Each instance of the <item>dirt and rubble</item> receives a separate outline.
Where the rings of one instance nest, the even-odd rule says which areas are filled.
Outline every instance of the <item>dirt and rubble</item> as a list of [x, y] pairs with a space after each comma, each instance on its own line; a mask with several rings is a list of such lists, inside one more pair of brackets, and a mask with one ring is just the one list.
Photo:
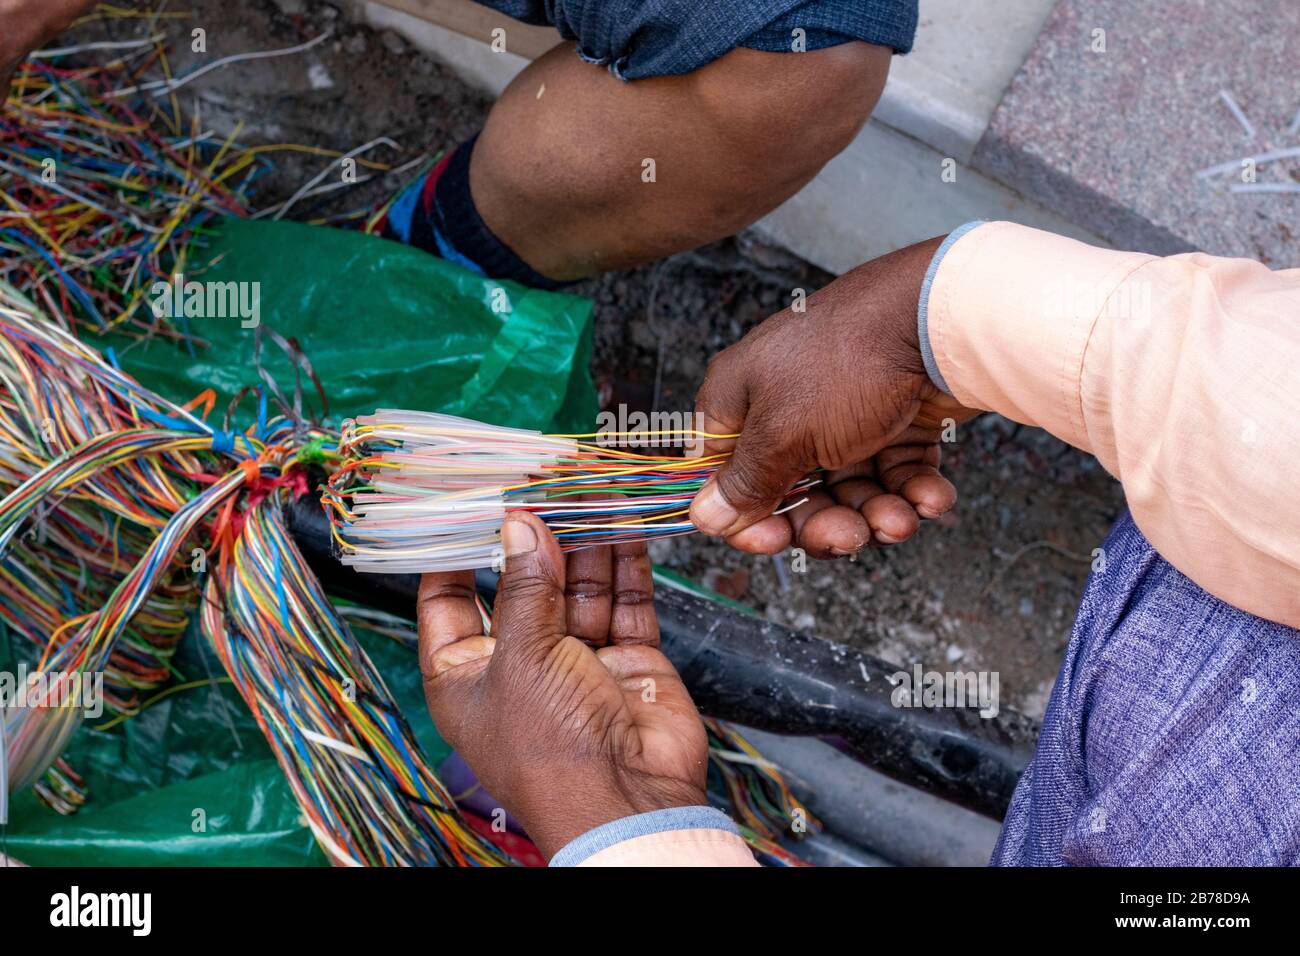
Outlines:
[[[802, 574], [787, 560], [749, 557], [698, 536], [656, 542], [654, 560], [792, 627], [854, 644], [899, 665], [999, 671], [1004, 705], [1041, 717], [1068, 636], [1092, 556], [1124, 504], [1118, 486], [1095, 463], [1042, 432], [987, 415], [963, 428], [945, 453], [945, 471], [960, 490], [957, 510], [901, 547], [865, 552], [856, 561], [811, 562]], [[180, 75], [199, 59], [188, 51], [191, 25], [204, 25], [209, 56], [290, 46], [330, 31], [331, 37], [304, 55], [233, 63], [185, 87], [180, 107], [199, 110], [203, 127], [222, 137], [241, 123], [240, 140], [248, 144], [293, 142], [345, 151], [384, 136], [398, 147], [378, 146], [365, 156], [398, 166], [463, 141], [481, 126], [491, 101], [396, 33], [365, 27], [359, 5], [302, 0], [256, 0], [233, 7], [223, 0], [193, 0], [183, 5], [194, 16], [157, 22], [178, 37], [172, 68]], [[688, 411], [710, 357], [785, 305], [796, 286], [812, 291], [834, 277], [747, 234], [646, 267], [585, 282], [573, 290], [595, 301], [594, 376], [605, 397], [647, 410]], [[401, 177], [365, 174], [357, 186], [300, 201], [291, 218], [311, 219], [371, 206], [400, 184]], [[258, 202], [269, 207], [291, 195], [329, 161], [303, 153], [277, 153], [275, 170], [259, 183]], [[150, 25], [118, 22], [84, 27], [126, 37]]]

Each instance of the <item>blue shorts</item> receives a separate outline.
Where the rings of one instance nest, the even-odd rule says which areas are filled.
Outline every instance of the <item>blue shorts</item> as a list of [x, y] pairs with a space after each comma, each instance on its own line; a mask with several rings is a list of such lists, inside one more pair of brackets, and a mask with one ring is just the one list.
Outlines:
[[782, 53], [818, 49], [853, 41], [862, 41], [891, 48], [901, 54], [911, 50], [918, 17], [917, 0], [477, 0], [484, 5], [526, 23], [555, 26], [565, 39], [577, 42], [579, 55], [589, 62], [606, 64], [614, 75], [625, 80], [690, 73], [738, 47]]

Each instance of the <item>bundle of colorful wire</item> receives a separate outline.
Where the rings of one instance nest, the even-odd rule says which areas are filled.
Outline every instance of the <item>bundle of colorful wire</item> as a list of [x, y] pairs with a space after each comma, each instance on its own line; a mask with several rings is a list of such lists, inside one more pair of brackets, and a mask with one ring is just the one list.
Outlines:
[[[727, 455], [688, 458], [638, 454], [615, 447], [629, 436], [622, 434], [555, 435], [489, 425], [444, 414], [394, 410], [383, 410], [344, 423], [338, 449], [346, 458], [331, 479], [322, 497], [343, 562], [360, 570], [395, 573], [500, 567], [500, 526], [507, 511], [529, 510], [545, 520], [564, 550], [687, 534], [696, 530], [688, 515], [691, 500]], [[723, 437], [693, 430], [637, 433], [634, 440], [657, 443]], [[809, 477], [791, 489], [784, 510], [797, 505], [818, 479]]]
[[204, 265], [196, 251], [206, 222], [214, 216], [246, 214], [249, 184], [268, 167], [253, 151], [233, 146], [234, 134], [222, 141], [200, 128], [197, 113], [186, 127], [174, 96], [168, 101], [143, 94], [119, 95], [143, 71], [153, 65], [167, 66], [161, 42], [141, 41], [137, 61], [68, 69], [40, 59], [27, 62], [14, 77], [13, 91], [0, 120], [0, 276], [44, 305], [51, 315], [73, 317], [101, 331], [114, 327], [186, 336], [184, 316], [175, 317], [179, 330], [148, 309], [153, 283]]
[[491, 844], [480, 840], [461, 821], [451, 797], [421, 758], [416, 742], [378, 674], [320, 588], [286, 532], [279, 491], [248, 510], [221, 571], [209, 579], [201, 616], [202, 627], [268, 739], [318, 842], [336, 864], [353, 866], [406, 864], [483, 865], [507, 862]]
[[798, 839], [809, 832], [820, 832], [823, 826], [793, 794], [778, 767], [763, 757], [736, 727], [722, 721], [706, 718], [704, 722], [708, 736], [711, 767], [720, 777], [726, 789], [729, 809], [747, 842], [768, 863], [784, 866], [801, 866], [807, 864], [777, 842], [782, 839]]
[[[199, 592], [185, 546], [202, 540], [217, 560], [202, 567], [207, 581], [202, 625], [266, 734], [324, 851], [338, 864], [498, 863], [503, 857], [461, 822], [450, 796], [436, 779], [361, 646], [334, 613], [279, 522], [283, 497], [307, 491], [301, 456], [329, 444], [329, 435], [281, 416], [268, 417], [263, 397], [256, 424], [237, 434], [213, 428], [192, 412], [148, 391], [57, 325], [44, 319], [31, 301], [0, 283], [0, 527], [0, 572], [6, 616], [23, 621], [39, 647], [33, 695], [0, 711], [0, 780], [8, 791], [32, 785], [58, 757], [84, 714], [74, 691], [93, 675], [118, 673], [131, 677], [118, 704], [128, 713], [139, 707], [134, 690], [167, 677], [166, 661], [179, 634], [171, 624], [193, 608]], [[110, 572], [50, 601], [63, 575], [90, 551], [112, 554], [99, 564]], [[155, 617], [163, 623], [157, 643], [150, 628]], [[161, 666], [136, 672], [141, 659]]]
[[86, 789], [84, 781], [66, 761], [60, 758], [46, 771], [44, 776], [33, 788], [38, 797], [47, 805], [62, 815], [70, 815], [78, 811], [86, 800]]
[[[103, 674], [104, 704], [117, 710], [133, 707], [139, 690], [156, 686], [168, 677], [168, 661], [185, 623], [186, 602], [171, 579], [173, 569], [163, 560], [144, 570], [150, 587], [132, 592], [125, 614], [112, 615], [126, 595], [120, 587], [171, 520], [193, 497], [195, 485], [187, 476], [202, 469], [191, 451], [211, 444], [211, 432], [186, 410], [153, 398], [55, 324], [38, 319], [35, 306], [12, 290], [0, 285], [0, 487], [5, 493], [0, 503], [0, 602], [6, 621], [42, 649], [41, 671], [54, 676], [43, 692], [47, 699], [63, 699], [89, 673]], [[9, 778], [19, 784], [30, 783], [56, 758], [81, 716], [78, 707], [43, 707], [6, 714], [10, 757]], [[149, 417], [182, 424], [180, 429], [148, 428]], [[27, 518], [27, 533], [17, 534]]]

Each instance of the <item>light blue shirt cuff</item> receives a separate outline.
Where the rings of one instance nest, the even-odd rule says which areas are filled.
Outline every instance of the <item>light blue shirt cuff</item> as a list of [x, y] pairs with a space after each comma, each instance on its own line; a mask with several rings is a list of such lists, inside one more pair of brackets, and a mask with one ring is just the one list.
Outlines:
[[739, 829], [726, 813], [708, 806], [689, 806], [659, 810], [635, 815], [612, 821], [587, 832], [576, 838], [556, 853], [549, 863], [551, 867], [575, 867], [598, 852], [630, 839], [651, 834], [686, 829], [718, 829], [739, 835]]
[[949, 234], [933, 256], [925, 275], [918, 303], [918, 328], [920, 349], [926, 370], [933, 383], [948, 395], [952, 394], [939, 369], [929, 340], [927, 313], [930, 290], [940, 264], [950, 248], [962, 237], [976, 227], [985, 224], [984, 219], [966, 223]]

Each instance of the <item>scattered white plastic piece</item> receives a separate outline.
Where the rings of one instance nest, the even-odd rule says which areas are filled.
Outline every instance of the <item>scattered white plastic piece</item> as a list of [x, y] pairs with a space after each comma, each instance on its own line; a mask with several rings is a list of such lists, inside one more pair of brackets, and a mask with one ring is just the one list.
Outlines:
[[1300, 146], [1289, 147], [1277, 149], [1262, 153], [1233, 160], [1203, 169], [1197, 172], [1197, 178], [1207, 178], [1228, 173], [1234, 173], [1240, 171], [1244, 162], [1253, 162], [1256, 167], [1272, 162], [1289, 158], [1300, 157]]
[[1295, 182], [1285, 183], [1279, 182], [1277, 183], [1263, 183], [1235, 184], [1229, 188], [1233, 193], [1300, 193], [1300, 183]]
[[157, 97], [162, 97], [213, 70], [238, 62], [297, 54], [313, 48], [333, 35], [334, 31], [330, 30], [305, 43], [286, 48], [236, 54], [218, 59], [183, 76], [165, 80], [156, 80], [114, 91], [111, 95], [115, 97], [127, 96], [139, 91], [146, 91]]
[[32, 51], [28, 56], [32, 59], [44, 59], [80, 53], [105, 50], [134, 49], [152, 45], [165, 39], [165, 34], [160, 33], [144, 39], [121, 41], [103, 41], [87, 43], [69, 47], [40, 49]]
[[1224, 89], [1220, 89], [1218, 95], [1244, 130], [1248, 138], [1252, 139], [1256, 138], [1256, 129], [1232, 96], [1230, 92]]

